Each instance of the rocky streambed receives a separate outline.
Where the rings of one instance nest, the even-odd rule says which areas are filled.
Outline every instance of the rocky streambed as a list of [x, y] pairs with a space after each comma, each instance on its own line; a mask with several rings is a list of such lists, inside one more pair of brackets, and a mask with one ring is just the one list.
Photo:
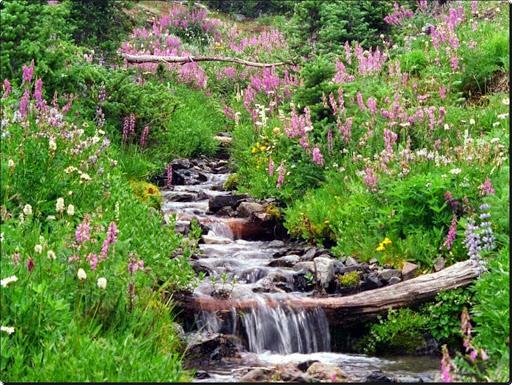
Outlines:
[[[337, 297], [391, 285], [413, 278], [417, 270], [417, 265], [407, 263], [401, 271], [382, 266], [375, 261], [360, 263], [352, 257], [335, 259], [328, 249], [305, 245], [288, 239], [282, 226], [274, 220], [278, 211], [275, 200], [258, 201], [247, 196], [224, 190], [223, 186], [230, 175], [227, 161], [202, 158], [193, 161], [177, 160], [173, 162], [173, 176], [171, 189], [162, 189], [162, 211], [165, 218], [176, 214], [176, 230], [187, 235], [192, 220], [199, 222], [202, 230], [199, 253], [192, 257], [191, 264], [196, 272], [205, 274], [205, 278], [191, 296], [206, 303], [211, 300], [213, 307], [183, 311], [181, 318], [185, 325], [185, 338], [188, 345], [188, 366], [197, 370], [196, 381], [299, 381], [303, 382], [330, 381], [433, 381], [439, 370], [439, 360], [425, 356], [382, 358], [332, 352], [345, 346], [343, 332], [330, 325], [323, 309], [297, 306], [298, 298]], [[219, 301], [251, 301], [251, 307], [242, 310], [234, 306], [221, 309], [214, 308]], [[438, 348], [426, 344], [423, 353]]]

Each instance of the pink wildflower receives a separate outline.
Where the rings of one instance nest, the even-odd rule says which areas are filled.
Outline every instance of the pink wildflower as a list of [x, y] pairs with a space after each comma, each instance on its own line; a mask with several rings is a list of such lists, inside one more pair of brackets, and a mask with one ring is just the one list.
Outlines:
[[75, 233], [75, 238], [78, 243], [81, 243], [85, 241], [85, 240], [89, 241], [90, 239], [90, 228], [88, 223], [83, 223], [79, 225], [78, 226]]
[[442, 244], [447, 248], [445, 249], [450, 250], [456, 237], [457, 221], [457, 216], [453, 214], [452, 221], [447, 237], [446, 241]]
[[489, 359], [488, 357], [485, 349], [481, 349], [480, 352], [482, 360], [484, 360], [484, 361]]
[[142, 133], [140, 141], [140, 144], [143, 150], [146, 147], [147, 139], [149, 132], [149, 127], [147, 126], [146, 125]]
[[313, 161], [319, 165], [323, 165], [324, 163], [323, 156], [320, 151], [318, 147], [318, 146], [314, 145], [316, 146], [313, 149], [313, 154], [312, 152], [313, 160]]
[[12, 257], [13, 259], [13, 265], [16, 266], [20, 264], [20, 254], [18, 253], [14, 253]]
[[23, 73], [22, 84], [31, 82], [34, 70], [34, 61], [33, 58], [30, 64], [30, 68], [25, 65], [22, 67]]
[[268, 169], [270, 178], [271, 177], [273, 177], [274, 173], [274, 169], [275, 165], [271, 157], [269, 157], [269, 162]]
[[284, 158], [281, 162], [279, 167], [278, 168], [278, 176], [276, 188], [280, 188], [284, 181], [285, 172], [284, 162]]
[[478, 187], [480, 191], [480, 195], [484, 196], [487, 195], [494, 194], [495, 192], [496, 191], [492, 188], [491, 181], [487, 175], [486, 178], [483, 184]]
[[91, 253], [87, 256], [86, 261], [90, 263], [91, 269], [91, 270], [96, 271], [98, 259], [98, 257], [96, 254], [92, 253]]
[[4, 79], [4, 93], [2, 97], [3, 98], [7, 98], [8, 96], [12, 91], [11, 85], [8, 79]]
[[361, 93], [359, 91], [357, 94], [357, 100], [359, 107], [360, 111], [363, 112], [366, 110], [366, 106], [364, 104], [363, 97]]
[[28, 259], [26, 265], [27, 268], [30, 273], [33, 270], [34, 266], [34, 262], [31, 257], [28, 257]]

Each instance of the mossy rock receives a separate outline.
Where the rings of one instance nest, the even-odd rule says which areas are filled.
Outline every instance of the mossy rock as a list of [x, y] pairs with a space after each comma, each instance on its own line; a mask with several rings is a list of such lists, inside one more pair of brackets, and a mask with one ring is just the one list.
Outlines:
[[147, 182], [143, 181], [130, 181], [130, 185], [131, 185], [133, 189], [134, 195], [137, 199], [151, 207], [160, 210], [160, 208], [162, 197], [160, 190], [157, 186]]
[[339, 274], [338, 279], [340, 285], [346, 287], [351, 286], [357, 283], [360, 279], [359, 274], [357, 271], [352, 271], [354, 272], [347, 273], [341, 276]]
[[239, 182], [239, 178], [238, 174], [235, 173], [230, 175], [229, 176], [225, 182], [224, 181], [223, 188], [226, 190], [235, 190]]
[[280, 210], [273, 205], [268, 205], [265, 210], [266, 210], [266, 212], [270, 217], [271, 219], [276, 220], [280, 218], [281, 217], [281, 213]]

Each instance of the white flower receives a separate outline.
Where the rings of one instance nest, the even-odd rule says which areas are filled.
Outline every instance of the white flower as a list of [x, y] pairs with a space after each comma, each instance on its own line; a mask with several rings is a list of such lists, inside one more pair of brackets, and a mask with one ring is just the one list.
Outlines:
[[56, 209], [59, 213], [64, 211], [65, 209], [64, 198], [58, 198], [56, 204]]
[[1, 280], [0, 283], [2, 287], [6, 287], [13, 283], [17, 281], [19, 279], [15, 276], [12, 276]]
[[77, 274], [77, 276], [80, 281], [84, 281], [87, 277], [86, 273], [85, 272], [82, 268], [79, 268]]
[[56, 259], [56, 255], [54, 251], [53, 250], [49, 250], [47, 254], [49, 259], [54, 260]]
[[0, 242], [3, 242], [4, 240], [4, 233], [2, 233], [4, 232], [0, 233]]
[[9, 333], [7, 334], [11, 334], [14, 333], [15, 329], [14, 327], [10, 327], [2, 326], [1, 325], [0, 330]]
[[491, 139], [490, 142], [491, 143], [497, 143], [500, 139], [496, 137], [496, 138]]
[[509, 98], [506, 98], [502, 100], [502, 103], [505, 105], [509, 105]]
[[442, 179], [446, 179], [447, 175], [446, 174], [442, 174], [444, 175], [441, 175]]
[[42, 245], [38, 244], [36, 246], [35, 244], [34, 250], [37, 254], [41, 254], [42, 250]]
[[14, 161], [11, 159], [9, 159], [8, 162], [8, 166], [11, 168], [13, 168], [15, 165]]
[[501, 122], [496, 122], [491, 125], [494, 127], [495, 127], [499, 125], [500, 123]]
[[73, 166], [70, 166], [65, 169], [64, 170], [65, 172], [69, 174], [70, 173], [77, 170], [77, 168]]
[[50, 139], [49, 142], [49, 147], [50, 151], [55, 151], [57, 147], [56, 142], [55, 143], [54, 139]]
[[47, 218], [47, 220], [54, 220], [57, 218], [53, 215], [48, 215]]
[[73, 216], [75, 212], [74, 206], [71, 204], [70, 204], [67, 209], [67, 213], [69, 216]]
[[81, 173], [83, 174], [79, 177], [85, 181], [90, 181], [91, 179], [91, 178], [88, 174], [84, 173]]
[[450, 173], [454, 175], [460, 174], [463, 171], [459, 168], [455, 168], [455, 169], [450, 170]]
[[102, 277], [103, 278], [99, 278], [97, 282], [97, 285], [100, 290], [104, 290], [105, 289], [107, 284], [107, 280], [106, 279]]
[[450, 130], [450, 128], [448, 124], [444, 124], [444, 130]]
[[503, 113], [505, 114], [501, 114], [497, 116], [499, 119], [504, 119], [510, 115], [507, 113]]
[[30, 204], [27, 204], [24, 206], [23, 213], [28, 216], [32, 214], [32, 208]]
[[470, 124], [473, 125], [475, 124], [475, 120], [471, 118], [470, 120]]

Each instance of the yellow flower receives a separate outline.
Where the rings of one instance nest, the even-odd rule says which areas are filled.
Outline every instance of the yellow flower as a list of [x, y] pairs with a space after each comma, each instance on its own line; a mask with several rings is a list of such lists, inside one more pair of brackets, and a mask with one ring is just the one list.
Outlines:
[[255, 153], [256, 151], [256, 147], [252, 147], [251, 152], [251, 153]]
[[388, 238], [386, 237], [382, 243], [382, 244], [387, 245], [387, 244], [391, 244], [393, 242]]
[[262, 151], [266, 150], [267, 147], [265, 146], [261, 146], [260, 149]]
[[385, 250], [384, 244], [383, 243], [379, 243], [379, 245], [376, 249], [376, 251], [381, 251]]

